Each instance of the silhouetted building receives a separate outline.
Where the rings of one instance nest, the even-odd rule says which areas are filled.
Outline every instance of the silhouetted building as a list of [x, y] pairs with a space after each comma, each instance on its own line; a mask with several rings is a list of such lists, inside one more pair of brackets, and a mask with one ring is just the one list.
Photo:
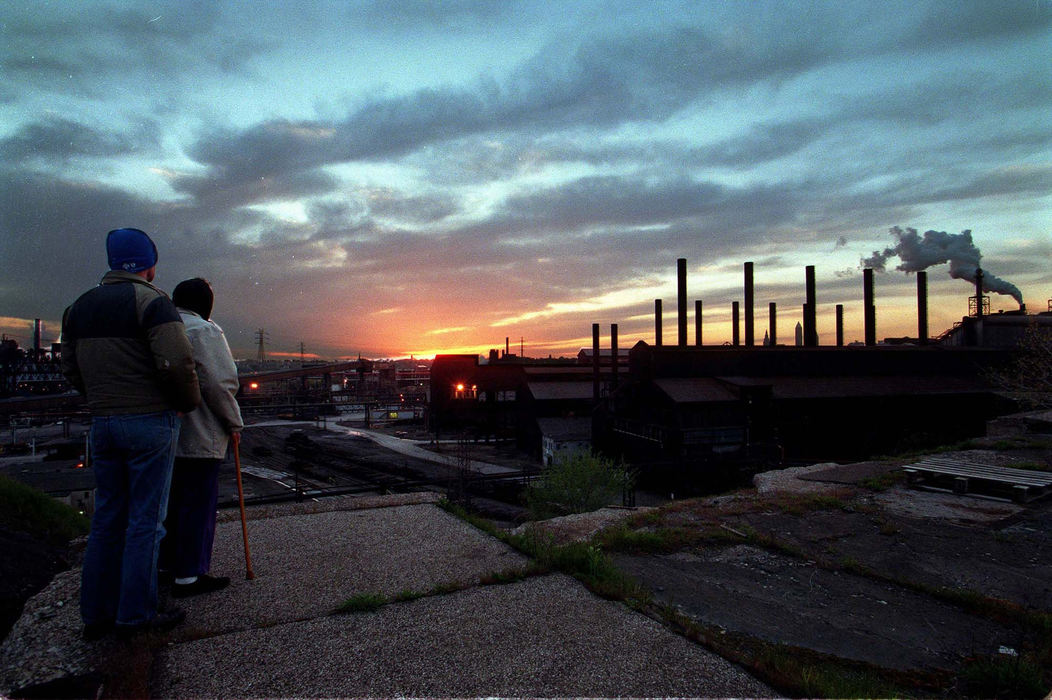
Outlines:
[[1011, 409], [1009, 402], [997, 396], [983, 377], [984, 369], [1003, 365], [1012, 354], [1004, 349], [902, 346], [865, 348], [807, 347], [654, 347], [640, 341], [632, 350], [626, 379], [596, 413], [594, 442], [604, 453], [624, 459], [658, 481], [700, 484], [739, 472], [775, 467], [784, 460], [853, 459], [953, 441], [983, 434], [986, 421]]

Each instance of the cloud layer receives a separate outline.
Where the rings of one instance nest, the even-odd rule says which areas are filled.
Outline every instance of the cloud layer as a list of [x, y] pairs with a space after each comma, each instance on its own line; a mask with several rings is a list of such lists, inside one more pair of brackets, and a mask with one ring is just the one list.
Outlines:
[[[675, 258], [689, 258], [692, 297], [703, 298], [717, 325], [706, 338], [729, 337], [722, 310], [740, 295], [741, 262], [757, 260], [759, 304], [774, 301], [796, 313], [804, 264], [817, 264], [827, 303], [856, 303], [857, 261], [869, 251], [888, 247], [891, 230], [971, 230], [990, 274], [1012, 280], [1030, 298], [1052, 297], [1052, 281], [1032, 253], [1051, 249], [1052, 75], [1043, 69], [1052, 28], [1052, 7], [1024, 2], [836, 3], [578, 4], [559, 17], [546, 17], [531, 2], [420, 3], [309, 3], [292, 11], [277, 4], [191, 3], [155, 12], [102, 2], [0, 9], [0, 256], [7, 272], [0, 282], [4, 317], [56, 321], [65, 305], [103, 273], [105, 231], [131, 225], [154, 233], [162, 253], [158, 281], [168, 289], [185, 276], [206, 275], [217, 289], [216, 313], [237, 349], [251, 355], [253, 331], [266, 326], [275, 346], [308, 348], [326, 355], [398, 355], [500, 345], [505, 335], [523, 336], [537, 354], [572, 353], [596, 322], [620, 322], [623, 336], [650, 338], [653, 297], [674, 295]], [[891, 271], [881, 283], [894, 319], [911, 280]], [[932, 287], [935, 301], [969, 294], [949, 276]], [[950, 324], [962, 311], [949, 304], [932, 321]], [[3, 330], [26, 339], [15, 323]]]

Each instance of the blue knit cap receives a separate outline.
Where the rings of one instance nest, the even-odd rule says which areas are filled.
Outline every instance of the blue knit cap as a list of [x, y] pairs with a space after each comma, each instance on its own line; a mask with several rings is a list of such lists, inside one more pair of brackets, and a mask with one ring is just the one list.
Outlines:
[[109, 266], [111, 270], [122, 270], [130, 272], [139, 272], [149, 269], [156, 264], [158, 256], [156, 246], [147, 234], [139, 229], [131, 228], [121, 228], [110, 231], [107, 237], [106, 244]]

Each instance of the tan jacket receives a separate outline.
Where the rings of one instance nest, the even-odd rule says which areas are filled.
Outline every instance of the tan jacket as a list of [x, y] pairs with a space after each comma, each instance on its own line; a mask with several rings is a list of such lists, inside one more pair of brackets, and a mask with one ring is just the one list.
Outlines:
[[236, 396], [239, 386], [237, 370], [222, 329], [214, 322], [204, 319], [195, 312], [180, 308], [179, 312], [191, 345], [203, 401], [198, 408], [183, 417], [176, 456], [191, 458], [224, 458], [231, 433], [240, 431], [244, 426]]

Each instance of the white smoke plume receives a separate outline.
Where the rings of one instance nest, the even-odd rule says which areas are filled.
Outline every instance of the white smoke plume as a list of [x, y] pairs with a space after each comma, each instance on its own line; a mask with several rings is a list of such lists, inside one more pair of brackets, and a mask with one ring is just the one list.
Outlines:
[[[897, 256], [902, 263], [895, 268], [907, 272], [916, 272], [938, 264], [949, 263], [949, 273], [951, 277], [975, 283], [975, 272], [980, 267], [981, 253], [973, 243], [970, 229], [957, 234], [930, 230], [921, 235], [913, 228], [903, 229], [897, 226], [890, 229], [890, 233], [897, 239], [897, 244], [882, 251], [874, 251], [871, 256], [860, 261], [861, 267], [884, 271], [887, 260]], [[1023, 302], [1021, 291], [1012, 284], [984, 271], [983, 276], [983, 291], [1012, 296], [1021, 306]]]

